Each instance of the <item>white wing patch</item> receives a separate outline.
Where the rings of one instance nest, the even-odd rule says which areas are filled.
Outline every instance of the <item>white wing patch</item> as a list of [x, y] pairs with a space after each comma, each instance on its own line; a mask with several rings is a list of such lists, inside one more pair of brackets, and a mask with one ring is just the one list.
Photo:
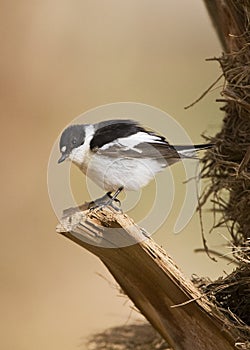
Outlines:
[[106, 144], [99, 149], [104, 150], [106, 150], [114, 146], [117, 146], [124, 149], [125, 150], [133, 150], [141, 154], [142, 150], [135, 148], [138, 145], [142, 143], [164, 143], [160, 137], [156, 135], [151, 135], [145, 132], [139, 132], [137, 133], [123, 138], [119, 138], [116, 140], [107, 144]]

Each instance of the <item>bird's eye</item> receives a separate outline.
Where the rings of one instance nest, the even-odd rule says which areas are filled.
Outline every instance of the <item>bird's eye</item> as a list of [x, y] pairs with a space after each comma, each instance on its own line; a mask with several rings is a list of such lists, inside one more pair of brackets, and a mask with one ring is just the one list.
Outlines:
[[77, 141], [75, 138], [72, 140], [72, 144], [75, 145], [76, 145]]

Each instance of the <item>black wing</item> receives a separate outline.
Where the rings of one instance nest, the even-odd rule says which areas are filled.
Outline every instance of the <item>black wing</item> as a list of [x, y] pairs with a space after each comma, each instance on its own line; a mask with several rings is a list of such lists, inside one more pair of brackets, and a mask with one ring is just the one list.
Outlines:
[[121, 120], [112, 120], [104, 121], [94, 125], [96, 130], [94, 135], [90, 143], [90, 149], [93, 150], [97, 148], [100, 148], [105, 145], [112, 142], [116, 139], [120, 138], [124, 138], [137, 133], [144, 130], [136, 121], [130, 120]]

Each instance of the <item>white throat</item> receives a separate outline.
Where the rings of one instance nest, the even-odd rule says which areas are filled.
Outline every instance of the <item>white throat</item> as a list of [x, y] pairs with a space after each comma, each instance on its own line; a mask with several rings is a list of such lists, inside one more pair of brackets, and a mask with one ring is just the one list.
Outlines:
[[73, 149], [69, 155], [69, 159], [74, 163], [82, 170], [83, 170], [85, 173], [91, 156], [90, 152], [90, 143], [93, 137], [95, 130], [93, 125], [86, 125], [85, 132], [85, 139], [83, 145]]

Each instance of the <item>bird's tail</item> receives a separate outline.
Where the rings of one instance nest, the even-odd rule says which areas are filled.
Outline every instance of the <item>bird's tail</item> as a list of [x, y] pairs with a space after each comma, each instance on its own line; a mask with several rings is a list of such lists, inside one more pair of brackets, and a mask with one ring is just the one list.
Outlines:
[[194, 145], [194, 147], [197, 151], [206, 149], [213, 148], [215, 145], [211, 143], [207, 144], [204, 144]]
[[214, 144], [200, 144], [196, 145], [184, 145], [186, 146], [180, 145], [174, 146], [175, 149], [181, 158], [196, 158], [195, 156], [196, 152], [214, 147]]

